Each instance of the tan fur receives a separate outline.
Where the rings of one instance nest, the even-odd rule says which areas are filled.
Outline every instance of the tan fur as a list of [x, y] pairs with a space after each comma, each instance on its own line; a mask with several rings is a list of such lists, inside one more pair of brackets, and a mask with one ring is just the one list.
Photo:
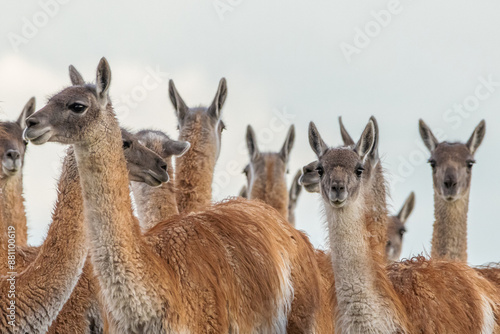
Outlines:
[[[467, 265], [460, 263], [453, 263], [418, 258], [384, 268], [386, 261], [380, 252], [372, 252], [370, 225], [369, 202], [370, 192], [366, 182], [366, 176], [357, 177], [354, 173], [363, 161], [363, 157], [371, 150], [375, 128], [370, 121], [360, 140], [352, 150], [327, 148], [313, 123], [310, 127], [310, 138], [311, 146], [318, 156], [322, 173], [320, 187], [327, 217], [338, 307], [336, 330], [340, 333], [362, 332], [367, 333], [468, 333], [499, 332], [498, 321], [500, 297], [499, 290]], [[330, 200], [338, 198], [329, 194], [332, 188], [330, 184], [342, 179], [348, 180], [345, 186], [348, 195], [342, 205]]]
[[[81, 179], [85, 216], [93, 266], [98, 277], [103, 299], [111, 317], [110, 324], [118, 333], [166, 333], [171, 332], [216, 333], [239, 332], [284, 333], [292, 297], [310, 300], [309, 307], [302, 311], [304, 319], [310, 319], [309, 314], [317, 311], [318, 295], [304, 289], [318, 283], [311, 273], [315, 271], [311, 245], [306, 238], [294, 229], [273, 209], [263, 204], [245, 200], [234, 200], [220, 204], [200, 213], [175, 216], [165, 222], [158, 224], [143, 237], [131, 208], [125, 160], [121, 148], [118, 125], [107, 96], [111, 71], [103, 58], [99, 64], [96, 87], [70, 87], [50, 99], [46, 107], [39, 111], [28, 125], [27, 136], [38, 143], [46, 141], [63, 141], [74, 145]], [[77, 98], [90, 102], [86, 112], [73, 114], [59, 106], [68, 106], [58, 101]], [[92, 90], [94, 94], [85, 95], [85, 90]]]
[[[16, 304], [17, 308], [16, 321], [18, 326], [15, 332], [7, 323], [6, 313], [2, 312], [0, 320], [0, 328], [2, 333], [26, 332], [33, 333], [45, 333], [48, 327], [55, 318], [63, 306], [77, 282], [82, 269], [87, 252], [85, 245], [85, 230], [83, 224], [83, 213], [73, 212], [72, 207], [82, 202], [78, 174], [75, 161], [69, 154], [65, 161], [65, 165], [58, 188], [58, 204], [53, 215], [53, 222], [50, 227], [45, 241], [41, 247], [35, 260], [18, 275], [16, 281]], [[6, 311], [9, 300], [7, 296], [8, 284], [4, 275], [1, 279], [0, 307]]]

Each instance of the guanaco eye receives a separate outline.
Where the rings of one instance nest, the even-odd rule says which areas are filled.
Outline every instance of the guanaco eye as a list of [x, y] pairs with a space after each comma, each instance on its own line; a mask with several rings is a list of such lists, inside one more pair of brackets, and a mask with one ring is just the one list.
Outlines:
[[220, 124], [220, 132], [224, 131], [225, 129], [226, 131], [226, 127], [224, 123], [222, 121]]
[[129, 141], [124, 140], [123, 143], [123, 149], [127, 149], [131, 147], [131, 142]]
[[436, 161], [433, 159], [429, 159], [428, 161], [432, 169], [433, 167], [433, 170], [436, 166]]
[[357, 177], [361, 177], [363, 173], [364, 169], [363, 167], [358, 167], [355, 172], [357, 176]]
[[69, 106], [69, 108], [70, 110], [76, 113], [82, 113], [88, 108], [84, 105], [79, 103], [74, 103]]
[[399, 232], [400, 237], [402, 238], [404, 234], [406, 231], [404, 228], [402, 229], [400, 229]]
[[470, 170], [472, 168], [476, 161], [474, 160], [467, 160], [467, 166]]
[[324, 170], [322, 166], [317, 166], [317, 168], [315, 169], [319, 176], [322, 177], [323, 177], [324, 173]]

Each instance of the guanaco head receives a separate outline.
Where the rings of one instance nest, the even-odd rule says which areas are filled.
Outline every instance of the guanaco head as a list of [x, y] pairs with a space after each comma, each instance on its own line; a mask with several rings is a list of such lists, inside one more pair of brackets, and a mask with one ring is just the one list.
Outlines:
[[170, 98], [175, 110], [178, 121], [178, 127], [180, 131], [179, 138], [183, 140], [187, 139], [194, 140], [191, 144], [198, 150], [206, 152], [213, 152], [215, 159], [217, 159], [220, 153], [221, 141], [221, 134], [225, 127], [224, 123], [221, 119], [221, 111], [227, 96], [227, 86], [226, 79], [222, 78], [219, 83], [218, 89], [212, 104], [208, 107], [201, 107], [189, 108], [185, 103], [178, 92], [172, 80], [169, 81], [169, 92]]
[[388, 239], [386, 247], [386, 252], [388, 261], [398, 261], [401, 255], [402, 247], [403, 236], [406, 231], [405, 225], [408, 218], [412, 212], [414, 208], [415, 202], [415, 195], [413, 191], [406, 200], [404, 204], [398, 214], [390, 217], [387, 231]]
[[249, 125], [247, 129], [246, 141], [249, 152], [250, 162], [244, 171], [246, 175], [248, 183], [247, 190], [248, 198], [265, 200], [272, 194], [283, 195], [288, 198], [288, 193], [285, 176], [287, 172], [287, 165], [289, 160], [290, 152], [293, 146], [295, 134], [294, 126], [292, 125], [288, 132], [283, 145], [279, 152], [262, 152], [259, 150], [255, 134], [253, 128]]
[[335, 209], [343, 208], [357, 201], [360, 193], [364, 192], [366, 177], [364, 172], [366, 167], [366, 161], [374, 146], [376, 135], [376, 128], [373, 121], [370, 120], [357, 143], [352, 147], [329, 148], [322, 139], [314, 123], [311, 122], [309, 128], [309, 138], [310, 146], [316, 154], [318, 159], [318, 163], [316, 170], [320, 178], [320, 192], [325, 202], [331, 207]]
[[141, 143], [137, 137], [126, 130], [122, 128], [121, 131], [124, 153], [129, 173], [129, 178], [131, 181], [142, 182], [153, 187], [159, 186], [164, 182], [168, 182], [169, 178], [167, 171], [167, 164], [162, 157]]
[[[26, 129], [24, 134], [25, 138], [38, 145], [47, 142], [58, 142], [66, 144], [72, 144], [89, 145], [101, 137], [105, 137], [110, 125], [116, 121], [108, 95], [111, 79], [111, 72], [108, 62], [102, 57], [97, 69], [96, 84], [86, 84], [79, 72], [71, 65], [69, 69], [71, 81], [73, 85], [64, 89], [59, 93], [50, 98], [47, 105], [26, 119]], [[122, 130], [123, 149], [127, 160], [131, 178], [155, 186], [168, 181], [167, 166], [161, 157], [138, 143], [130, 134]]]
[[299, 184], [299, 180], [302, 175], [302, 171], [298, 170], [293, 180], [289, 191], [288, 214], [288, 220], [290, 224], [295, 225], [295, 212], [297, 205], [298, 198], [302, 190], [302, 186]]
[[25, 105], [17, 121], [15, 122], [0, 122], [0, 156], [2, 159], [2, 170], [0, 174], [2, 179], [6, 179], [19, 173], [23, 166], [27, 142], [23, 138], [23, 131], [26, 125], [26, 118], [30, 116], [35, 110], [35, 99], [33, 96]]
[[319, 186], [320, 178], [318, 173], [316, 169], [318, 165], [318, 161], [313, 161], [307, 165], [302, 168], [302, 174], [298, 181], [300, 185], [302, 185], [307, 192], [314, 193], [319, 193], [320, 191]]
[[436, 195], [449, 202], [453, 202], [464, 197], [468, 196], [470, 188], [472, 168], [475, 162], [474, 155], [484, 138], [486, 127], [484, 119], [476, 127], [468, 141], [464, 144], [456, 142], [439, 142], [424, 121], [420, 119], [419, 124], [419, 130], [424, 143], [431, 153], [429, 161], [433, 172], [433, 181], [434, 191]]
[[171, 139], [168, 135], [161, 131], [145, 129], [138, 132], [135, 135], [141, 144], [142, 144], [157, 154], [165, 160], [169, 159], [174, 156], [178, 157], [183, 155], [188, 151], [190, 147], [190, 143], [186, 141], [180, 141]]

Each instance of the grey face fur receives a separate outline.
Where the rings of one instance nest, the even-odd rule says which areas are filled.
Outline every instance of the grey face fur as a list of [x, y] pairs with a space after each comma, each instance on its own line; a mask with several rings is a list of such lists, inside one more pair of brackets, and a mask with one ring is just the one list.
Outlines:
[[[98, 123], [104, 113], [111, 112], [111, 106], [107, 92], [110, 84], [111, 71], [107, 62], [103, 57], [100, 62], [97, 70], [96, 85], [86, 84], [80, 74], [72, 65], [69, 69], [72, 85], [50, 98], [47, 105], [26, 120], [27, 127], [25, 133], [25, 137], [35, 144], [42, 144], [49, 141], [55, 141], [68, 144], [79, 144], [87, 133], [78, 129], [84, 128], [88, 131], [97, 131], [91, 126]], [[139, 182], [144, 182], [152, 186], [158, 186], [162, 183], [168, 181], [167, 166], [163, 159], [156, 154], [139, 143], [133, 135], [122, 129], [121, 133], [123, 142], [123, 147], [130, 179]]]
[[24, 161], [24, 157], [26, 149], [26, 143], [23, 139], [23, 131], [26, 125], [25, 121], [35, 110], [35, 99], [33, 96], [25, 105], [17, 121], [15, 122], [0, 122], [0, 155], [2, 158], [2, 163], [1, 178], [4, 179], [18, 174], [22, 168]]
[[433, 185], [436, 194], [446, 201], [452, 202], [469, 195], [472, 167], [475, 162], [474, 157], [475, 152], [482, 142], [485, 134], [486, 125], [484, 120], [481, 121], [474, 131], [466, 144], [459, 143], [441, 142], [440, 144], [430, 129], [423, 120], [419, 120], [419, 130], [423, 141], [431, 153], [429, 161], [433, 172]]
[[318, 157], [318, 165], [316, 169], [320, 178], [320, 192], [324, 201], [334, 208], [341, 208], [357, 200], [364, 177], [365, 159], [372, 150], [374, 145], [376, 136], [374, 123], [370, 120], [357, 144], [353, 147], [329, 148], [322, 139], [314, 123], [310, 122], [309, 133], [309, 140], [311, 147]]
[[386, 247], [386, 253], [389, 261], [398, 261], [400, 257], [402, 249], [403, 237], [406, 232], [406, 228], [405, 225], [409, 216], [412, 212], [414, 208], [415, 202], [415, 194], [412, 192], [407, 199], [398, 214], [390, 217], [389, 218], [387, 235], [388, 233], [388, 239]]

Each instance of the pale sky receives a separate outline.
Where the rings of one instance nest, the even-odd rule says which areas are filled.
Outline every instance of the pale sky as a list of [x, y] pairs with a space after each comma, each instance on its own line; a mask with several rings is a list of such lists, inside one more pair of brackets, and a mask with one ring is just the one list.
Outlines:
[[[391, 209], [397, 211], [411, 191], [416, 192], [416, 208], [408, 222], [403, 253], [405, 257], [430, 251], [433, 217], [431, 168], [426, 164], [429, 154], [422, 144], [418, 132], [418, 119], [423, 118], [435, 133], [442, 133], [450, 140], [466, 141], [481, 118], [487, 121], [486, 137], [476, 156], [477, 163], [473, 171], [469, 218], [469, 260], [473, 265], [500, 260], [500, 224], [495, 206], [500, 202], [500, 182], [495, 168], [500, 162], [497, 152], [500, 148], [500, 19], [500, 3], [496, 1], [341, 1], [268, 1], [260, 0], [150, 1], [139, 5], [137, 1], [108, 2], [67, 0], [11, 1], [1, 0], [3, 7], [0, 23], [0, 109], [2, 119], [16, 119], [30, 96], [37, 97], [37, 109], [43, 106], [47, 97], [69, 84], [68, 65], [73, 64], [89, 82], [95, 80], [95, 69], [101, 56], [107, 57], [112, 69], [111, 97], [123, 125], [133, 130], [154, 127], [177, 137], [175, 113], [168, 97], [168, 79], [172, 78], [187, 104], [192, 106], [211, 103], [221, 76], [228, 79], [228, 97], [222, 113], [228, 130], [223, 133], [221, 154], [215, 172], [214, 197], [219, 200], [237, 193], [246, 180], [240, 171], [248, 160], [244, 137], [247, 124], [253, 124], [261, 149], [278, 150], [282, 146], [289, 124], [296, 125], [296, 142], [291, 154], [289, 183], [297, 169], [315, 159], [307, 140], [307, 125], [313, 119], [328, 145], [339, 145], [341, 140], [336, 117], [341, 115], [352, 136], [357, 139], [371, 114], [377, 117], [380, 127], [380, 150], [391, 186]], [[25, 170], [25, 189], [29, 226], [29, 243], [41, 244], [45, 236], [55, 198], [55, 188], [64, 147], [56, 144], [28, 147]], [[297, 210], [297, 226], [308, 233], [315, 246], [324, 247], [326, 234], [319, 195], [302, 193]], [[242, 168], [229, 168], [234, 160]]]

